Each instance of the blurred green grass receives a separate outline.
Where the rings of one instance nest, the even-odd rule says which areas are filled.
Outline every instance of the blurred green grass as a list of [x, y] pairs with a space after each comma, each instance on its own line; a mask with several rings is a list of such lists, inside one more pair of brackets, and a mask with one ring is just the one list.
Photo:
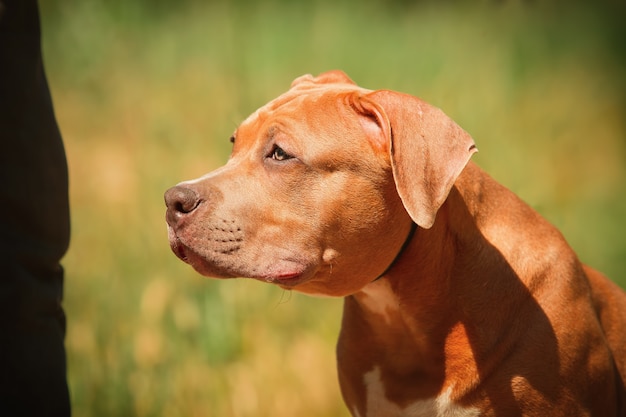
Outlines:
[[348, 416], [340, 399], [334, 366], [334, 347], [341, 309], [341, 300], [311, 298], [247, 280], [206, 281], [169, 253], [164, 219], [163, 190], [181, 180], [196, 177], [223, 164], [229, 153], [228, 139], [235, 126], [256, 108], [287, 89], [294, 77], [340, 67], [363, 87], [395, 89], [417, 95], [440, 107], [474, 136], [480, 150], [475, 160], [559, 227], [583, 260], [626, 287], [626, 93], [623, 8], [619, 3], [532, 4], [517, 2], [393, 2], [313, 1], [297, 5], [284, 1], [184, 1], [61, 0], [42, 3], [45, 62], [69, 159], [73, 234], [71, 248], [64, 262], [67, 272], [65, 304], [69, 318], [67, 345], [74, 416]]

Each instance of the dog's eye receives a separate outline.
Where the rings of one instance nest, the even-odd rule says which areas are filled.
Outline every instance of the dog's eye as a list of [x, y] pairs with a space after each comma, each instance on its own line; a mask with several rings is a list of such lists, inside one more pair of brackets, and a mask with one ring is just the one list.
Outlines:
[[283, 161], [288, 160], [293, 158], [293, 156], [292, 156], [286, 152], [280, 147], [279, 146], [275, 146], [272, 151], [270, 155], [271, 159], [278, 161]]

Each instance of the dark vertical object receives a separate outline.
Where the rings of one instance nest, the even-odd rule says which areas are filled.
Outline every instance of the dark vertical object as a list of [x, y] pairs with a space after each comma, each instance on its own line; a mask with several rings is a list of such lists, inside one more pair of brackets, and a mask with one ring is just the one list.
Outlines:
[[63, 269], [59, 263], [69, 244], [68, 174], [62, 139], [57, 125], [42, 62], [38, 5], [36, 0], [0, 0], [0, 415], [15, 416], [70, 416], [70, 408], [66, 374], [66, 361], [64, 345], [65, 317], [61, 304], [63, 293]]

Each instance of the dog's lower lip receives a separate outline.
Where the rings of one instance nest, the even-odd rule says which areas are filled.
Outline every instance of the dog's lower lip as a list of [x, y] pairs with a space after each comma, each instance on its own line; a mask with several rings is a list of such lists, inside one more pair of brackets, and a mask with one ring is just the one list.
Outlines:
[[276, 284], [284, 289], [291, 289], [304, 283], [309, 281], [312, 277], [311, 273], [306, 273], [295, 273], [285, 274], [277, 276], [267, 282], [270, 282]]
[[294, 272], [292, 273], [287, 273], [279, 275], [275, 278], [278, 280], [288, 280], [296, 278], [302, 275], [298, 272]]
[[294, 285], [298, 283], [300, 278], [303, 274], [294, 272], [295, 273], [289, 273], [273, 275], [264, 276], [262, 279], [268, 283], [272, 283], [288, 285]]

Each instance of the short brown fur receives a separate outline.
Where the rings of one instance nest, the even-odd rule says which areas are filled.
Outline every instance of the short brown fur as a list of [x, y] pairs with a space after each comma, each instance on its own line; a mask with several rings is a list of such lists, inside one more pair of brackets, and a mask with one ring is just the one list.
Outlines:
[[[439, 110], [414, 97], [390, 91], [371, 91], [358, 87], [344, 74], [335, 70], [317, 77], [303, 76], [294, 81], [290, 90], [249, 117], [235, 132], [233, 153], [227, 165], [197, 180], [182, 183], [166, 192], [168, 233], [173, 251], [203, 275], [226, 278], [244, 275], [310, 294], [345, 297], [343, 320], [337, 350], [339, 378], [344, 399], [353, 415], [361, 417], [422, 416], [626, 416], [626, 293], [598, 272], [582, 264], [558, 230], [468, 159], [476, 151], [472, 138]], [[410, 232], [413, 221], [419, 226], [414, 234]]]

